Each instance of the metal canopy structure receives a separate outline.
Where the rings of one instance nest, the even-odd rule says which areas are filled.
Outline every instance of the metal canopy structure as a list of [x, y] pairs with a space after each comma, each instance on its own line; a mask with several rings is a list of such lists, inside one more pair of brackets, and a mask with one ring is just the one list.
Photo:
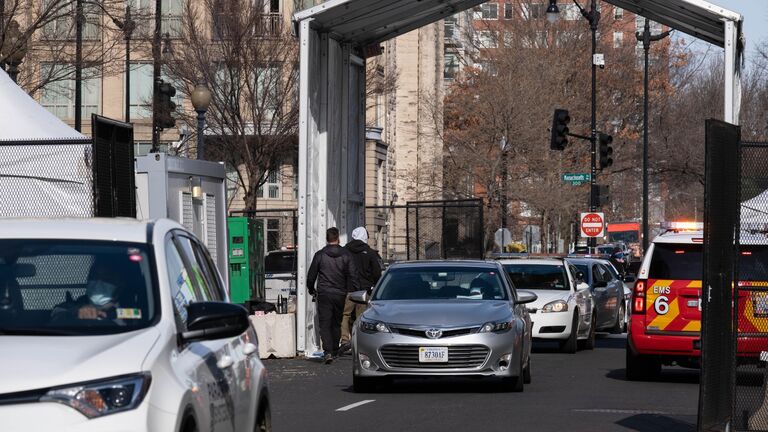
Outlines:
[[[316, 335], [314, 308], [306, 293], [306, 275], [313, 253], [325, 246], [325, 228], [336, 225], [342, 233], [342, 241], [346, 241], [346, 233], [363, 222], [364, 196], [365, 52], [376, 52], [380, 43], [480, 4], [484, 0], [330, 0], [294, 15], [294, 30], [300, 41], [300, 84], [298, 274], [297, 349], [309, 355], [319, 347]], [[725, 121], [737, 124], [740, 102], [741, 15], [702, 0], [604, 0], [610, 3], [724, 48], [725, 52]]]

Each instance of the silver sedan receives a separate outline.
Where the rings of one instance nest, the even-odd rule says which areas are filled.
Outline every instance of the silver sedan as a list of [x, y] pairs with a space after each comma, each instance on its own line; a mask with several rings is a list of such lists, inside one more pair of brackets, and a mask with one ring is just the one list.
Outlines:
[[[534, 293], [517, 291], [499, 263], [480, 261], [435, 261], [399, 263], [390, 267], [370, 296], [369, 307], [356, 323], [352, 337], [354, 390], [361, 392], [370, 391], [381, 378], [397, 376], [500, 376], [510, 391], [522, 391], [524, 383], [530, 382], [531, 323], [525, 304], [537, 300]], [[369, 300], [365, 291], [352, 294], [352, 300], [363, 304]]]

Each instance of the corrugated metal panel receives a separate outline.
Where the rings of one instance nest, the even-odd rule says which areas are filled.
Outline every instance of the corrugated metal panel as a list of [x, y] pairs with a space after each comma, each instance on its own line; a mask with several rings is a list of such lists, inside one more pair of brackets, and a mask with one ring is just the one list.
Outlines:
[[194, 222], [193, 201], [191, 193], [187, 192], [180, 192], [181, 206], [181, 223], [188, 231], [194, 232]]
[[217, 261], [217, 242], [216, 236], [217, 232], [216, 215], [216, 196], [214, 195], [206, 194], [204, 203], [205, 207], [205, 228], [206, 244], [209, 250], [211, 256], [214, 261]]

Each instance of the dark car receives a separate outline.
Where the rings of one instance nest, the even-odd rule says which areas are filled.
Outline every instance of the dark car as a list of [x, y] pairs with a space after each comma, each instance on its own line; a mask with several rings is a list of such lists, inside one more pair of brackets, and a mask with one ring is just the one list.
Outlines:
[[596, 330], [601, 331], [609, 331], [613, 333], [621, 333], [624, 327], [625, 307], [623, 281], [616, 276], [601, 259], [589, 258], [566, 258], [568, 262], [574, 265], [583, 275], [583, 279], [590, 287], [596, 312]]

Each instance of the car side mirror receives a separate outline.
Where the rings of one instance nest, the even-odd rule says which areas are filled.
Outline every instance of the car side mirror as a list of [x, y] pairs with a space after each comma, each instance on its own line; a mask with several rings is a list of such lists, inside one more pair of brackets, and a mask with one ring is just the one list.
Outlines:
[[635, 275], [625, 275], [623, 279], [623, 282], [631, 283], [636, 281], [636, 279]]
[[534, 293], [529, 291], [519, 290], [517, 292], [518, 294], [516, 304], [526, 304], [534, 302], [538, 300], [538, 296]]
[[359, 304], [367, 304], [369, 299], [368, 293], [367, 290], [363, 290], [359, 291], [356, 291], [349, 294], [349, 299], [353, 302]]
[[238, 336], [247, 330], [250, 325], [248, 311], [241, 305], [223, 302], [198, 302], [187, 305], [187, 330], [181, 334], [181, 339], [185, 342], [212, 340], [220, 339]]

